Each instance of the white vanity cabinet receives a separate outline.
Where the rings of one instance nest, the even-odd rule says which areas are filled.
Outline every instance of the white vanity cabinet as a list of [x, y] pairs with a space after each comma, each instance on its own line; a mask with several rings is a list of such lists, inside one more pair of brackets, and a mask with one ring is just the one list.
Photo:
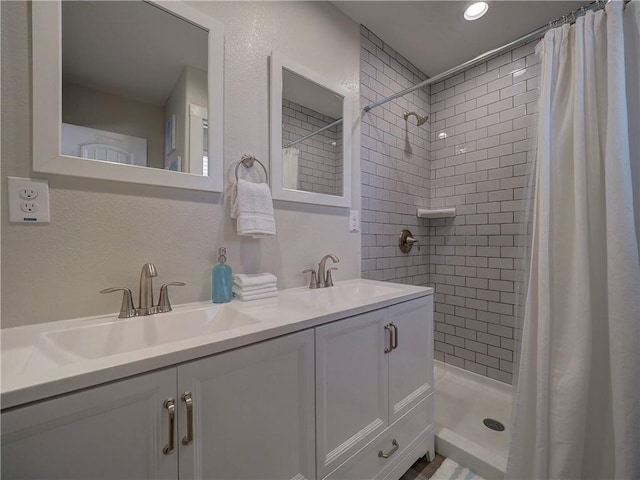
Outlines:
[[[180, 447], [180, 478], [217, 479], [281, 479], [310, 480], [315, 478], [314, 395], [314, 335], [312, 329], [178, 366], [178, 391], [192, 393], [194, 417], [194, 438], [191, 445]], [[181, 440], [188, 433], [182, 422], [180, 429]]]
[[393, 305], [387, 309], [389, 321], [395, 325], [396, 342], [397, 346], [388, 356], [389, 364], [389, 424], [393, 423], [410, 410], [429, 394], [433, 391], [434, 382], [433, 373], [433, 296]]
[[433, 401], [430, 395], [433, 390], [432, 339], [432, 297], [428, 296], [395, 305], [388, 308], [366, 313], [316, 328], [316, 358], [317, 460], [318, 478], [323, 478], [333, 471], [330, 478], [378, 478], [388, 472], [416, 447], [415, 442], [422, 440], [423, 450], [418, 452], [408, 465], [429, 451], [433, 455]]
[[176, 382], [175, 367], [93, 388], [3, 412], [1, 425], [2, 439], [2, 477], [8, 479], [159, 479], [176, 479], [178, 474], [177, 455], [163, 455], [162, 448], [169, 443], [168, 435], [169, 427], [168, 412], [164, 405], [166, 399], [175, 399]]
[[[65, 389], [20, 402], [14, 400], [1, 414], [2, 479], [77, 479], [338, 480], [398, 480], [414, 461], [426, 453], [434, 454], [433, 367], [433, 297], [418, 287], [398, 287], [360, 281], [345, 284], [342, 290], [294, 291], [279, 296], [276, 317], [269, 325], [270, 310], [264, 309], [265, 319], [239, 330], [234, 342], [210, 351], [206, 342], [201, 350], [175, 350], [176, 357], [128, 373], [143, 372], [135, 376], [114, 375], [110, 384], [79, 383], [98, 370], [91, 362], [66, 366], [72, 372], [84, 367], [84, 377], [70, 375]], [[315, 305], [328, 298], [346, 303], [346, 296], [393, 295], [394, 290], [406, 293], [376, 303], [370, 299], [360, 305], [305, 319], [300, 312], [300, 304]]]
[[[313, 331], [308, 330], [154, 372], [3, 412], [2, 417], [2, 476], [8, 479], [184, 479], [195, 478], [218, 479], [315, 479]], [[167, 400], [173, 401], [174, 423], [171, 429]], [[191, 397], [192, 424], [185, 400]], [[193, 441], [187, 441], [191, 425]], [[168, 440], [171, 431], [173, 444]]]

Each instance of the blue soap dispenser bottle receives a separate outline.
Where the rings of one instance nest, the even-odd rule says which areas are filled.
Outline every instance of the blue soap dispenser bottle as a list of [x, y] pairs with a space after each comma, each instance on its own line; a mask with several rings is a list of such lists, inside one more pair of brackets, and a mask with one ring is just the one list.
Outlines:
[[212, 274], [212, 299], [213, 303], [229, 303], [232, 299], [232, 269], [226, 262], [226, 248], [220, 247], [218, 250], [218, 264], [213, 267]]

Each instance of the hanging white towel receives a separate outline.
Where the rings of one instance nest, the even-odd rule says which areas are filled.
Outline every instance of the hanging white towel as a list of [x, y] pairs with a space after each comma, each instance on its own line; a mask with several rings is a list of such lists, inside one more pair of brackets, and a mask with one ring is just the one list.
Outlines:
[[298, 189], [298, 162], [300, 150], [295, 148], [286, 148], [282, 150], [282, 179], [284, 188], [293, 189]]
[[234, 274], [233, 279], [234, 283], [242, 287], [255, 286], [259, 286], [263, 287], [271, 283], [277, 283], [277, 277], [270, 273], [259, 273], [255, 274]]
[[231, 217], [237, 219], [237, 231], [238, 235], [260, 238], [270, 236], [275, 236], [276, 230], [272, 199], [270, 189], [266, 183], [254, 183], [239, 179], [234, 188], [232, 196], [231, 213]]

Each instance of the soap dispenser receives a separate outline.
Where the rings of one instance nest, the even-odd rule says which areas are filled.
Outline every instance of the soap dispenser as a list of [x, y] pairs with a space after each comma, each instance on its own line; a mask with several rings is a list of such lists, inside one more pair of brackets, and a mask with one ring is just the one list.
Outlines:
[[220, 247], [218, 250], [218, 264], [213, 267], [212, 274], [212, 299], [213, 303], [229, 303], [232, 299], [232, 268], [226, 264], [226, 248]]

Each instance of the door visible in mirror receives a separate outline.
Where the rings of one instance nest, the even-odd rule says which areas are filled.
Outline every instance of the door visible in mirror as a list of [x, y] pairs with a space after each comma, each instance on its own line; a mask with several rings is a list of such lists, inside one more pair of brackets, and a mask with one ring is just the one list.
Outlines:
[[155, 5], [141, 1], [63, 1], [62, 6], [62, 120], [60, 154], [94, 160], [171, 170], [207, 176], [207, 141], [205, 137], [208, 118], [208, 31]]
[[339, 196], [343, 196], [343, 136], [342, 119], [344, 98], [340, 95], [284, 68], [282, 74], [282, 186], [287, 189]]

